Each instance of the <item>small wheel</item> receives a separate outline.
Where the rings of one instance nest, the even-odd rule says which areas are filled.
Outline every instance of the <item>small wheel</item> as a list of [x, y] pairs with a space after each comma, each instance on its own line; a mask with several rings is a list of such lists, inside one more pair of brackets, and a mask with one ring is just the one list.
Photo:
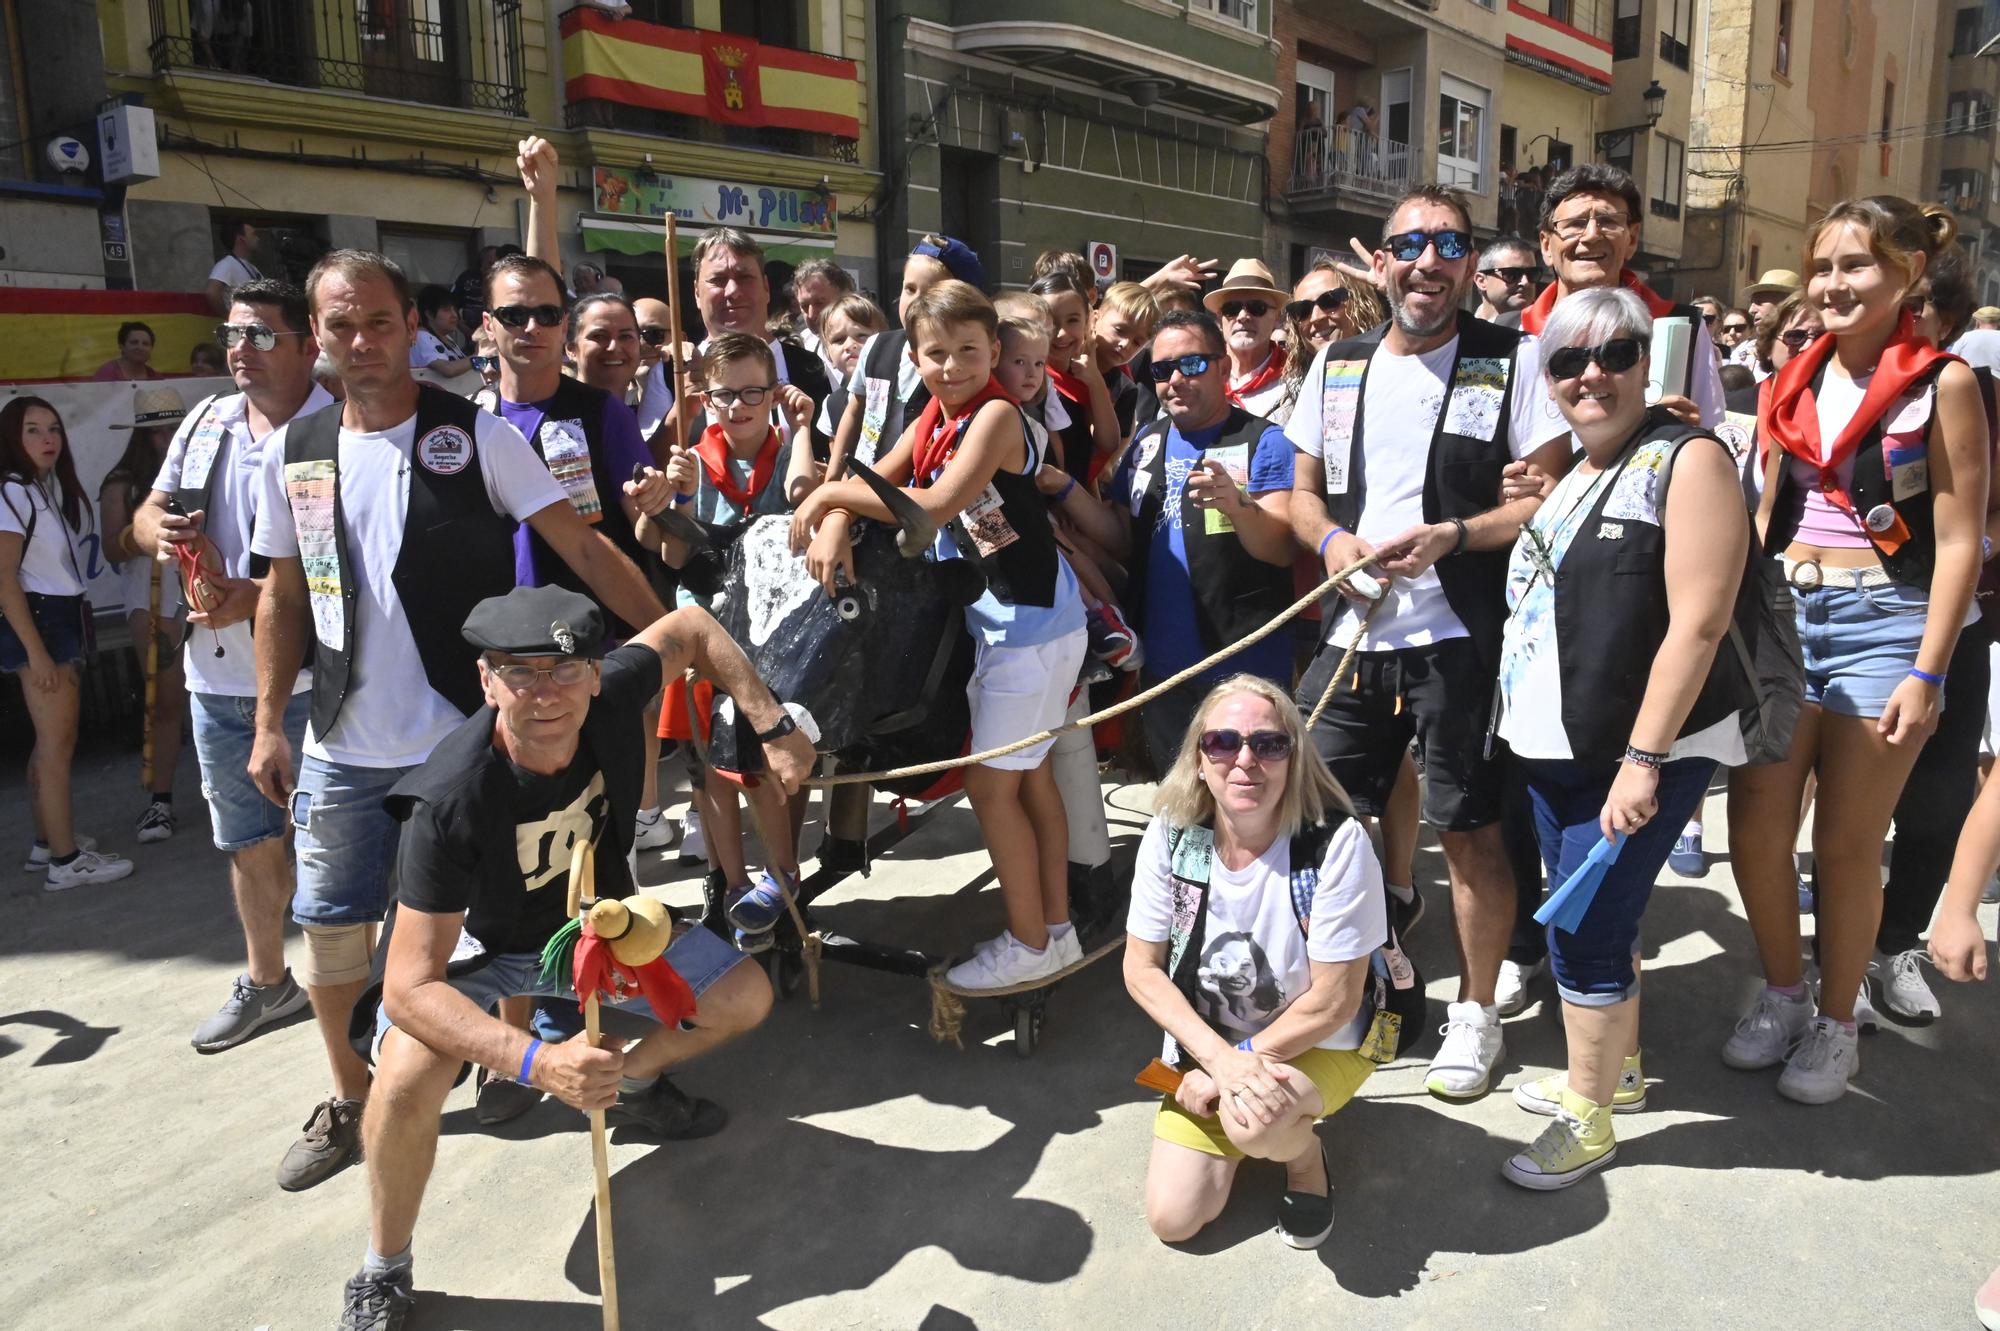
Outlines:
[[805, 966], [801, 956], [789, 950], [780, 950], [777, 965], [778, 974], [777, 991], [782, 998], [789, 1000], [797, 996], [805, 977]]
[[1032, 1055], [1039, 1038], [1041, 1021], [1039, 1012], [1030, 1006], [1025, 1005], [1014, 1008], [1015, 1042], [1015, 1051], [1018, 1057], [1025, 1059]]

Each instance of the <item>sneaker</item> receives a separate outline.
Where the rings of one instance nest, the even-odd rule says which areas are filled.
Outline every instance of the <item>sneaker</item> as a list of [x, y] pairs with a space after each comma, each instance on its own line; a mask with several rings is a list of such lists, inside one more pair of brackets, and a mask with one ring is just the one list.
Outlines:
[[1449, 1003], [1446, 1024], [1440, 1028], [1443, 1038], [1439, 1051], [1431, 1063], [1424, 1087], [1432, 1094], [1446, 1099], [1467, 1100], [1483, 1096], [1490, 1088], [1494, 1066], [1505, 1048], [1498, 1013], [1474, 1001]]
[[1277, 1231], [1282, 1241], [1292, 1248], [1303, 1250], [1317, 1249], [1330, 1234], [1334, 1224], [1334, 1204], [1331, 1195], [1331, 1178], [1324, 1143], [1320, 1142], [1320, 1157], [1327, 1190], [1325, 1194], [1288, 1190], [1282, 1193], [1277, 1210]]
[[[1982, 891], [1980, 899], [1982, 904], [1993, 904], [2000, 903], [2000, 874], [1997, 874], [1989, 880]], [[83, 844], [85, 838], [78, 838], [79, 844]]]
[[[749, 934], [767, 934], [787, 912], [786, 897], [788, 888], [793, 900], [797, 898], [798, 884], [794, 876], [779, 869], [767, 869], [756, 882], [737, 893], [729, 903], [726, 911], [729, 921], [736, 929]], [[785, 882], [781, 885], [778, 874], [784, 874]]]
[[1566, 1188], [1615, 1159], [1617, 1148], [1611, 1125], [1610, 1107], [1593, 1105], [1565, 1089], [1556, 1118], [1526, 1150], [1506, 1161], [1502, 1168], [1503, 1178], [1527, 1189], [1549, 1191]]
[[[1543, 1116], [1557, 1117], [1563, 1095], [1567, 1089], [1566, 1072], [1559, 1072], [1537, 1080], [1518, 1083], [1511, 1092], [1517, 1105], [1528, 1112]], [[1614, 1113], [1634, 1113], [1645, 1109], [1647, 1102], [1647, 1088], [1641, 1064], [1641, 1055], [1635, 1054], [1623, 1060], [1619, 1079], [1610, 1107]]]
[[[1425, 904], [1420, 892], [1416, 888], [1392, 885], [1387, 888], [1389, 910], [1397, 938], [1406, 944], [1410, 934], [1424, 916]], [[1406, 900], [1403, 895], [1404, 891], [1409, 894]]]
[[1514, 1016], [1524, 1010], [1530, 1001], [1528, 989], [1532, 979], [1546, 971], [1548, 958], [1544, 957], [1528, 965], [1509, 960], [1502, 961], [1497, 982], [1495, 1006], [1500, 1017]]
[[1987, 1331], [2000, 1331], [2000, 1267], [1996, 1267], [1975, 1294], [1975, 1312], [1982, 1327]]
[[1795, 859], [1795, 868], [1797, 891], [1798, 912], [1802, 915], [1816, 914], [1815, 894], [1812, 880], [1801, 870], [1797, 869]]
[[1088, 646], [1091, 655], [1114, 669], [1129, 671], [1137, 670], [1144, 662], [1144, 652], [1137, 635], [1125, 622], [1116, 606], [1106, 603], [1100, 603], [1086, 610], [1086, 623]]
[[51, 862], [45, 887], [49, 891], [59, 891], [90, 884], [114, 882], [130, 876], [134, 868], [132, 862], [118, 856], [80, 849], [76, 857], [67, 864], [58, 865]]
[[996, 945], [986, 950], [976, 950], [972, 958], [944, 972], [944, 980], [954, 987], [969, 991], [995, 990], [1027, 985], [1051, 975], [1062, 968], [1062, 950], [1058, 941], [1041, 951], [1032, 950], [1006, 931]]
[[158, 801], [151, 801], [137, 820], [136, 841], [147, 844], [161, 842], [171, 838], [176, 829], [176, 819], [172, 806]]
[[360, 1128], [363, 1106], [362, 1101], [329, 1099], [318, 1104], [304, 1125], [303, 1134], [287, 1151], [278, 1169], [278, 1183], [282, 1190], [296, 1192], [312, 1188], [362, 1157]]
[[1865, 976], [1859, 990], [1854, 1010], [1855, 1024], [1858, 1032], [1872, 1034], [1878, 1031], [1880, 1023], [1879, 1015], [1873, 1003], [1868, 982]]
[[1781, 1095], [1803, 1104], [1826, 1104], [1839, 1098], [1847, 1091], [1849, 1081], [1859, 1070], [1858, 1040], [1856, 1031], [1830, 1018], [1820, 1017], [1813, 1021], [1787, 1061], [1776, 1087]]
[[[22, 865], [22, 872], [41, 873], [49, 870], [51, 857], [48, 844], [43, 841], [36, 841], [31, 844], [30, 850]], [[95, 851], [97, 843], [94, 838], [79, 834], [74, 838], [77, 848], [81, 851]]]
[[1908, 949], [1889, 956], [1880, 956], [1871, 968], [1881, 985], [1883, 1006], [1899, 1019], [1912, 1024], [1927, 1024], [1941, 1016], [1941, 1005], [1922, 972], [1921, 963], [1925, 955], [1923, 949]]
[[411, 1268], [405, 1267], [379, 1275], [372, 1275], [365, 1270], [352, 1277], [345, 1285], [343, 1312], [336, 1331], [400, 1331], [416, 1303]]
[[1705, 874], [1706, 864], [1700, 829], [1690, 826], [1676, 841], [1667, 858], [1667, 865], [1675, 873], [1684, 877], [1700, 877]]
[[1057, 969], [1068, 969], [1082, 964], [1085, 956], [1077, 930], [1072, 926], [1058, 934], [1051, 931], [1050, 950], [1057, 957]]
[[245, 1042], [261, 1027], [295, 1014], [308, 1006], [308, 996], [288, 968], [277, 983], [261, 987], [252, 983], [248, 974], [240, 974], [233, 983], [231, 996], [218, 1011], [199, 1026], [191, 1039], [192, 1047], [203, 1053], [219, 1052]]
[[481, 1067], [478, 1074], [475, 1095], [475, 1119], [480, 1125], [493, 1126], [518, 1118], [540, 1103], [543, 1093], [539, 1089]]
[[738, 951], [748, 956], [754, 956], [771, 950], [774, 946], [772, 932], [768, 930], [753, 933], [733, 927], [730, 931], [730, 940]]
[[654, 808], [650, 821], [645, 810], [640, 811], [636, 818], [634, 845], [635, 850], [643, 852], [667, 849], [674, 845], [680, 830], [658, 810]]
[[688, 1096], [677, 1087], [668, 1075], [662, 1074], [650, 1087], [638, 1092], [621, 1092], [619, 1098], [607, 1111], [607, 1120], [642, 1128], [666, 1140], [688, 1140], [706, 1137], [719, 1132], [728, 1122], [728, 1112], [711, 1100]]
[[1767, 987], [1761, 989], [1749, 1011], [1739, 1020], [1720, 1055], [1727, 1066], [1741, 1070], [1756, 1070], [1775, 1066], [1782, 1062], [1814, 1019], [1815, 1009], [1810, 996], [1803, 991], [1796, 999], [1780, 994]]
[[691, 804], [681, 820], [680, 845], [678, 858], [681, 863], [706, 863], [707, 851], [699, 811]]

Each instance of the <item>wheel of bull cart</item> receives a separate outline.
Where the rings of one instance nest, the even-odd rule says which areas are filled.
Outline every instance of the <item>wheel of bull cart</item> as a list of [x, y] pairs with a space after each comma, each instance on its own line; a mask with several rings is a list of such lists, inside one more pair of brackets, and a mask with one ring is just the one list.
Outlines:
[[783, 947], [774, 947], [767, 952], [765, 964], [774, 995], [781, 1000], [789, 1000], [796, 996], [804, 979], [805, 970], [802, 957], [796, 950]]
[[1021, 995], [1001, 998], [1003, 1009], [1013, 1018], [1016, 1056], [1023, 1059], [1031, 1057], [1039, 1043], [1045, 1014], [1047, 989], [1039, 989]]

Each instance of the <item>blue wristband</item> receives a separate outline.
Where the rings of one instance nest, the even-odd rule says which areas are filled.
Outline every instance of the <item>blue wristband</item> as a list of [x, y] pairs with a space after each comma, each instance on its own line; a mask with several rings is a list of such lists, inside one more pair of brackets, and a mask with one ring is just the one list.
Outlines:
[[1055, 497], [1054, 503], [1059, 504], [1066, 500], [1068, 496], [1077, 486], [1077, 480], [1072, 475], [1063, 489]]
[[530, 1084], [532, 1069], [536, 1055], [544, 1043], [538, 1039], [532, 1039], [522, 1059], [516, 1080], [523, 1085]]
[[1910, 676], [1937, 687], [1943, 687], [1946, 681], [1946, 674], [1934, 674], [1913, 667], [1907, 672]]
[[1253, 1037], [1246, 1037], [1238, 1043], [1235, 1047], [1239, 1050], [1244, 1052], [1255, 1053], [1252, 1043]]
[[672, 501], [674, 505], [679, 506], [690, 504], [694, 502], [696, 496], [691, 494], [687, 495], [676, 493], [673, 497]]
[[1323, 560], [1326, 547], [1336, 535], [1348, 534], [1345, 528], [1335, 525], [1329, 531], [1322, 539], [1318, 548], [1318, 556]]

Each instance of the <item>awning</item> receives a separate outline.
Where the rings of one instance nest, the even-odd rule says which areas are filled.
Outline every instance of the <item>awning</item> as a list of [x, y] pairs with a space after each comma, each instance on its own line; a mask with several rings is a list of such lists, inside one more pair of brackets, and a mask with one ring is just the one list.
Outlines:
[[[586, 252], [611, 252], [638, 256], [663, 254], [665, 227], [659, 219], [584, 214], [579, 220]], [[836, 246], [833, 236], [811, 236], [795, 233], [763, 231], [739, 227], [764, 249], [767, 260], [795, 265], [808, 259], [829, 256]], [[697, 241], [709, 225], [682, 221], [677, 224], [676, 241], [680, 257], [690, 257]]]

